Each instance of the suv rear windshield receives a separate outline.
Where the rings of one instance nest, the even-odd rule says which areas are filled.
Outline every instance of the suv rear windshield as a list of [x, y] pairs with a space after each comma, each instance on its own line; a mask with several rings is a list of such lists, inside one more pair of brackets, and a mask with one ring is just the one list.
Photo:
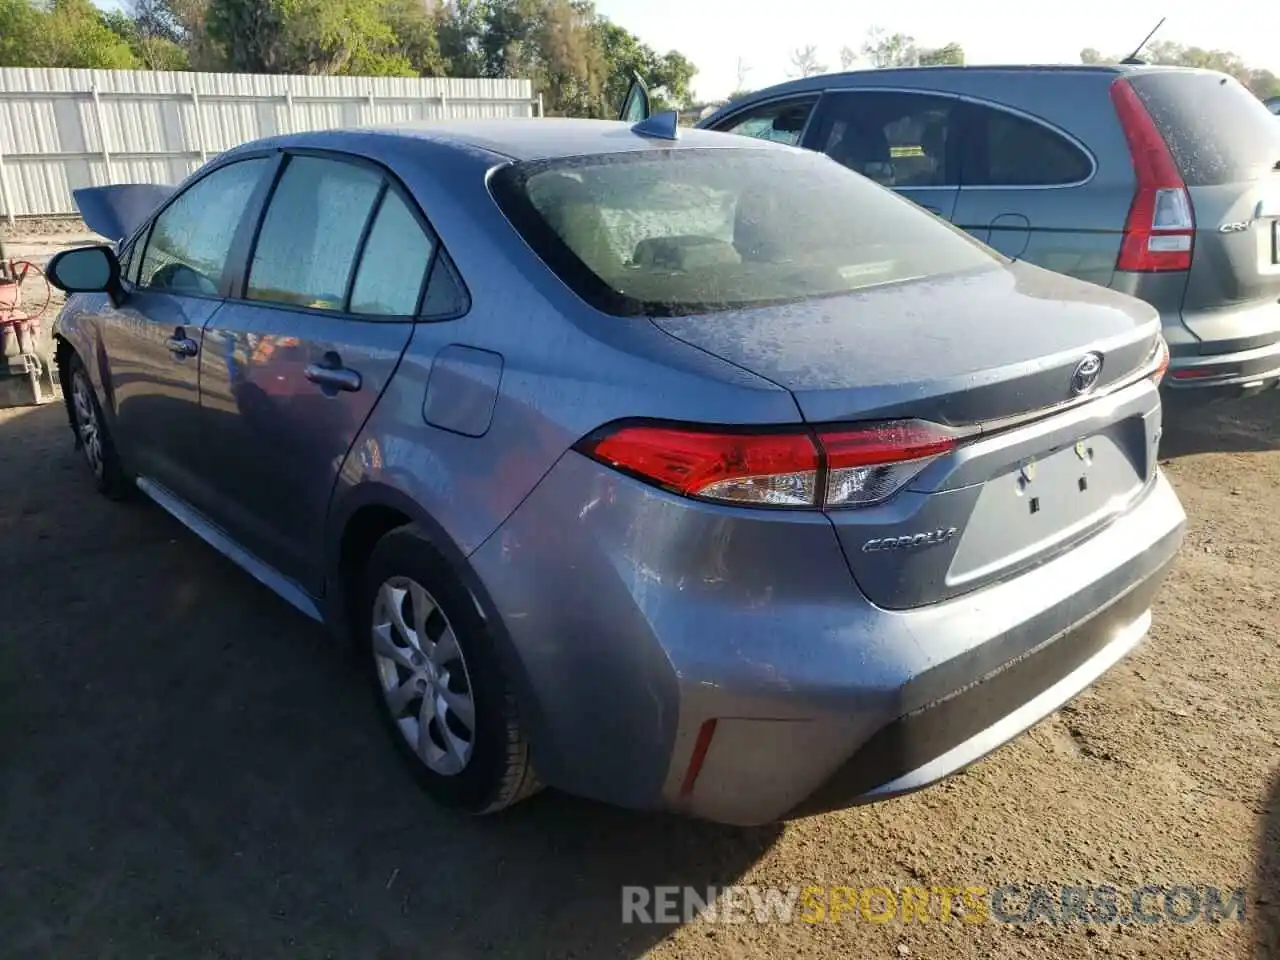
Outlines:
[[1212, 186], [1256, 180], [1277, 169], [1280, 159], [1280, 125], [1264, 104], [1235, 79], [1213, 72], [1158, 71], [1129, 78], [1168, 145], [1188, 186]]
[[960, 272], [1003, 262], [997, 254], [913, 204], [819, 154], [799, 150], [735, 148], [652, 150], [523, 163], [501, 169], [491, 181], [496, 201], [536, 253], [576, 293], [598, 309], [617, 315], [673, 316], [719, 311], [843, 294], [874, 285]]

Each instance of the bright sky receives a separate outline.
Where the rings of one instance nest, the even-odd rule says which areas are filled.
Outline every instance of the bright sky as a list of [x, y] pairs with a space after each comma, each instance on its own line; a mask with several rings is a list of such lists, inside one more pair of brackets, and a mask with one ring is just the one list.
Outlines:
[[1107, 54], [1129, 54], [1163, 16], [1168, 19], [1154, 39], [1237, 52], [1249, 65], [1267, 68], [1280, 75], [1280, 5], [1273, 0], [1053, 0], [985, 0], [981, 3], [934, 0], [862, 4], [852, 0], [596, 0], [598, 10], [660, 51], [679, 49], [699, 68], [694, 84], [698, 99], [720, 98], [736, 88], [739, 57], [750, 68], [743, 85], [752, 90], [788, 79], [790, 52], [805, 45], [817, 45], [820, 61], [831, 70], [839, 70], [839, 50], [846, 45], [858, 51], [872, 25], [913, 36], [919, 45], [932, 47], [955, 41], [964, 47], [968, 63], [1075, 63], [1082, 48], [1091, 46]]

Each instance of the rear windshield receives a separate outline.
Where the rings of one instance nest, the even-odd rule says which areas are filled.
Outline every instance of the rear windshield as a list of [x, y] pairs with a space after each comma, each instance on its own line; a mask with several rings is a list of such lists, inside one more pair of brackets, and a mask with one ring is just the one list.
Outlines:
[[1134, 76], [1130, 80], [1169, 147], [1188, 186], [1212, 186], [1256, 180], [1271, 173], [1280, 163], [1280, 124], [1263, 103], [1236, 80], [1218, 73], [1162, 72]]
[[865, 287], [974, 269], [1002, 262], [997, 254], [906, 200], [818, 154], [800, 150], [734, 148], [657, 150], [515, 164], [496, 173], [492, 185], [496, 200], [533, 249], [569, 287], [598, 309], [617, 315], [688, 315], [844, 294]]

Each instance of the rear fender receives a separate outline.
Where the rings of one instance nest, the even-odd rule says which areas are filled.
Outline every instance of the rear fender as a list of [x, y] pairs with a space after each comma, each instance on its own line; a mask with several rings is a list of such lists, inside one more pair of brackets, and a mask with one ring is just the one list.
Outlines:
[[417, 525], [448, 565], [468, 595], [490, 635], [519, 707], [521, 719], [536, 753], [537, 743], [544, 742], [542, 710], [522, 661], [492, 599], [463, 552], [441, 523], [405, 492], [385, 483], [371, 481], [348, 487], [336, 493], [326, 521], [326, 584], [322, 607], [327, 625], [337, 638], [352, 638], [351, 605], [355, 598], [349, 593], [342, 572], [341, 544], [349, 523], [362, 508], [377, 506], [395, 510]]

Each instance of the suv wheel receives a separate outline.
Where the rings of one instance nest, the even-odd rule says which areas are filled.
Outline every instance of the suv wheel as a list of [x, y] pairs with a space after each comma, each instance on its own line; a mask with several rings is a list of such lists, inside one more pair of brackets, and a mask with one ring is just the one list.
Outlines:
[[528, 797], [539, 790], [514, 700], [482, 620], [442, 557], [415, 526], [393, 530], [377, 544], [365, 569], [362, 610], [374, 687], [393, 738], [426, 792], [439, 803], [475, 814], [493, 813]]

